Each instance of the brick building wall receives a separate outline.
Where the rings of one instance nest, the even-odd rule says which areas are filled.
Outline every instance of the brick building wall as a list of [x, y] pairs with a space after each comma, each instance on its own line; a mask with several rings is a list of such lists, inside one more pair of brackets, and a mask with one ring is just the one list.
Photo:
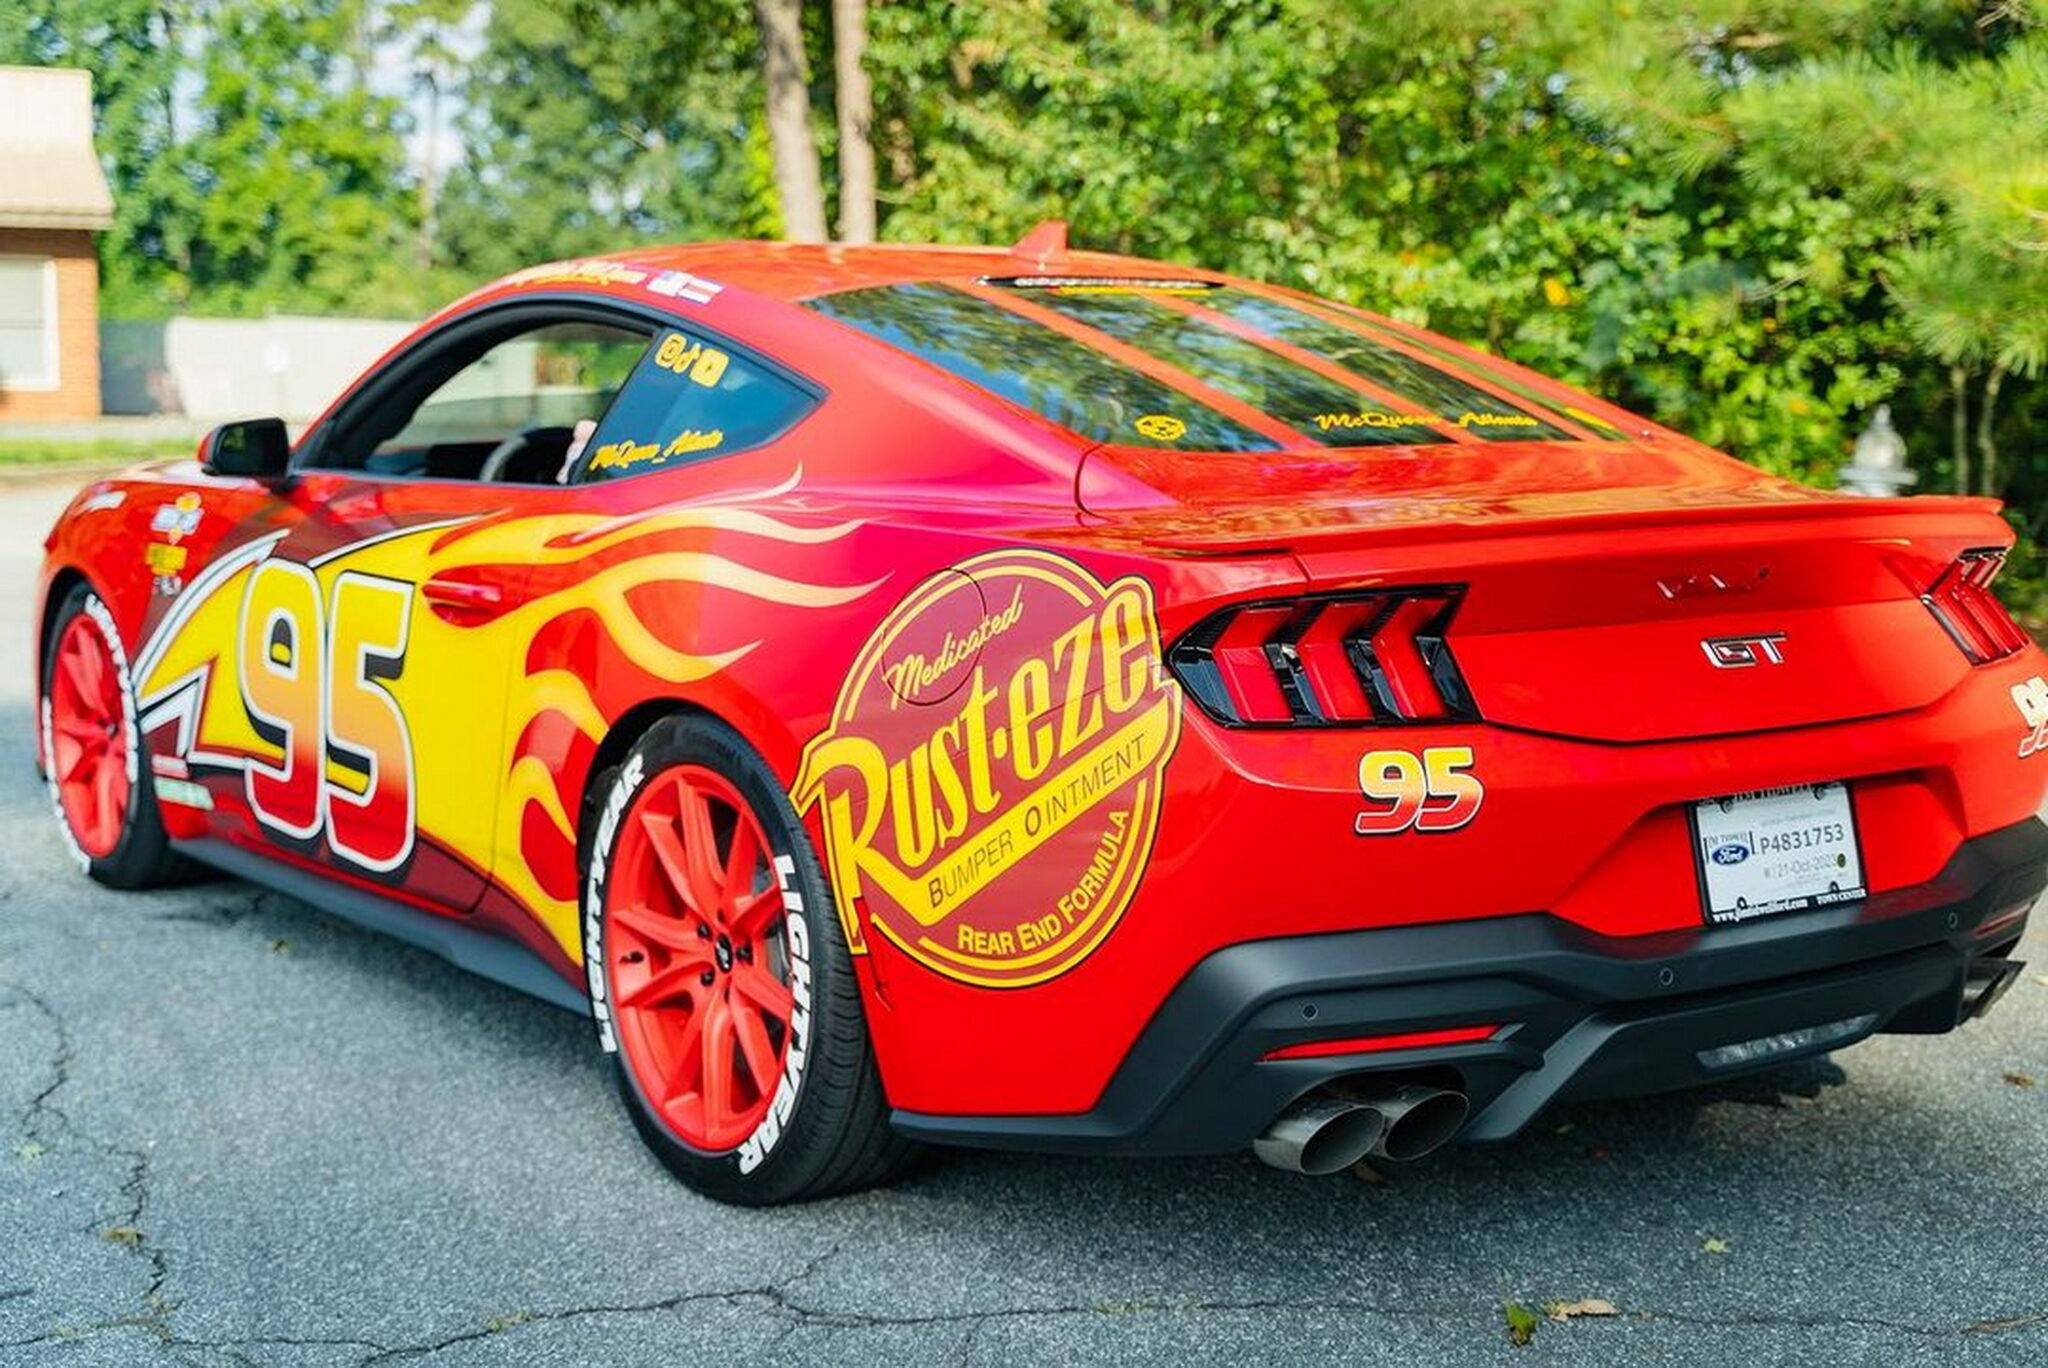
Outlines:
[[0, 376], [0, 421], [39, 421], [97, 417], [100, 413], [100, 352], [97, 315], [98, 273], [92, 233], [84, 229], [0, 228], [0, 256], [53, 259], [56, 279], [57, 384], [55, 389], [12, 389]]

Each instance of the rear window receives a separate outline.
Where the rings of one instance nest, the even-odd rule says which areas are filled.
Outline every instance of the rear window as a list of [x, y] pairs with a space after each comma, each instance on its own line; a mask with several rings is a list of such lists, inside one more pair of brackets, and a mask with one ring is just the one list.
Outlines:
[[844, 292], [812, 299], [809, 306], [1093, 440], [1134, 445], [1229, 451], [1276, 450], [1279, 443], [1202, 405], [1167, 384], [986, 299], [949, 287], [931, 284], [905, 284]]
[[1242, 451], [1277, 449], [1278, 442], [1252, 424], [1289, 429], [1312, 443], [1334, 447], [1411, 446], [1449, 442], [1455, 432], [1486, 440], [1570, 441], [1574, 436], [1531, 405], [1519, 404], [1343, 322], [1249, 291], [1201, 282], [1024, 277], [984, 281], [977, 291], [930, 283], [872, 287], [817, 297], [808, 305], [1092, 440], [1172, 449]]

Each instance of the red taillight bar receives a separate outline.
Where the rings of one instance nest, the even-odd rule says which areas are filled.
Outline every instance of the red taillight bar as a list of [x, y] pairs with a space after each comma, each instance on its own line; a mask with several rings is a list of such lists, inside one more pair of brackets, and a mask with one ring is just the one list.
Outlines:
[[1281, 1047], [1268, 1051], [1261, 1057], [1262, 1061], [1315, 1058], [1479, 1042], [1491, 1039], [1500, 1028], [1496, 1025], [1475, 1025], [1420, 1032], [1311, 1041]]
[[1999, 548], [1981, 548], [1964, 551], [1922, 596], [1922, 601], [1966, 657], [1975, 665], [1987, 664], [2016, 654], [2030, 640], [1989, 589], [2004, 563], [2006, 552]]
[[1372, 720], [1375, 708], [1351, 656], [1351, 640], [1385, 611], [1379, 600], [1364, 599], [1330, 604], [1320, 611], [1294, 641], [1294, 653], [1307, 686], [1329, 720], [1358, 723]]
[[1384, 675], [1395, 711], [1408, 718], [1434, 719], [1443, 717], [1447, 709], [1417, 642], [1417, 635], [1449, 605], [1443, 600], [1418, 597], [1401, 600], [1369, 639], [1372, 654]]
[[1212, 615], [1182, 636], [1169, 655], [1175, 674], [1206, 712], [1227, 725], [1249, 727], [1331, 727], [1476, 720], [1478, 716], [1444, 637], [1463, 593], [1461, 585], [1339, 594], [1237, 605]]
[[1224, 628], [1211, 647], [1211, 656], [1226, 692], [1239, 703], [1244, 721], [1288, 723], [1294, 714], [1267, 654], [1267, 644], [1293, 614], [1289, 607], [1277, 606], [1248, 609], [1236, 615]]

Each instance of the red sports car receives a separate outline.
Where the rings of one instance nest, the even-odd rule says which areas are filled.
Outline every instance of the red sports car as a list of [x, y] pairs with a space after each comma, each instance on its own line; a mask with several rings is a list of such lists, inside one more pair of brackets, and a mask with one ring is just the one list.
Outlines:
[[143, 888], [200, 863], [270, 885], [592, 1017], [639, 1131], [689, 1185], [727, 1201], [777, 1203], [885, 1180], [920, 1142], [1066, 1151], [1189, 1153], [1242, 1149], [1311, 1173], [1516, 1133], [1553, 1100], [1677, 1088], [1890, 1032], [1944, 1032], [1986, 1009], [2019, 971], [2011, 955], [2048, 873], [2044, 659], [1989, 591], [2012, 536], [1988, 500], [1859, 498], [1792, 485], [1527, 371], [1357, 308], [1202, 270], [1070, 250], [1053, 224], [1008, 250], [699, 245], [533, 267], [450, 306], [379, 362], [293, 444], [277, 420], [230, 423], [184, 460], [86, 487], [49, 537], [41, 628], [41, 756], [63, 835], [94, 879]]

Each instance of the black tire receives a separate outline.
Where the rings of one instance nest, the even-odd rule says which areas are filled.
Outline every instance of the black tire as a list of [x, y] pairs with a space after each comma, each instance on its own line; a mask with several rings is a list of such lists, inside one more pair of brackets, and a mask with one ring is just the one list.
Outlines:
[[[702, 715], [677, 715], [659, 721], [646, 732], [616, 769], [603, 775], [583, 889], [584, 946], [599, 1042], [609, 1056], [626, 1109], [645, 1143], [687, 1187], [722, 1202], [761, 1207], [813, 1199], [878, 1185], [899, 1174], [915, 1156], [916, 1148], [892, 1130], [851, 959], [822, 868], [803, 826], [770, 768], [731, 727]], [[751, 806], [771, 848], [771, 867], [780, 869], [785, 893], [784, 916], [801, 919], [811, 975], [808, 1039], [793, 1105], [766, 1154], [743, 1172], [742, 1147], [715, 1153], [693, 1148], [672, 1131], [649, 1104], [617, 1039], [611, 1015], [611, 968], [605, 950], [607, 876], [615, 866], [623, 818], [647, 784], [679, 764], [701, 766], [723, 776]]]
[[[42, 698], [39, 719], [39, 756], [60, 831], [68, 850], [89, 876], [101, 884], [123, 890], [149, 889], [190, 881], [197, 867], [171, 849], [163, 824], [150, 768], [144, 756], [136, 720], [135, 694], [124, 644], [106, 604], [85, 584], [72, 588], [49, 622], [41, 669]], [[91, 618], [110, 649], [121, 693], [129, 770], [130, 794], [118, 840], [106, 856], [93, 858], [79, 843], [64, 812], [54, 772], [54, 729], [50, 698], [57, 643], [66, 627], [79, 615]]]

